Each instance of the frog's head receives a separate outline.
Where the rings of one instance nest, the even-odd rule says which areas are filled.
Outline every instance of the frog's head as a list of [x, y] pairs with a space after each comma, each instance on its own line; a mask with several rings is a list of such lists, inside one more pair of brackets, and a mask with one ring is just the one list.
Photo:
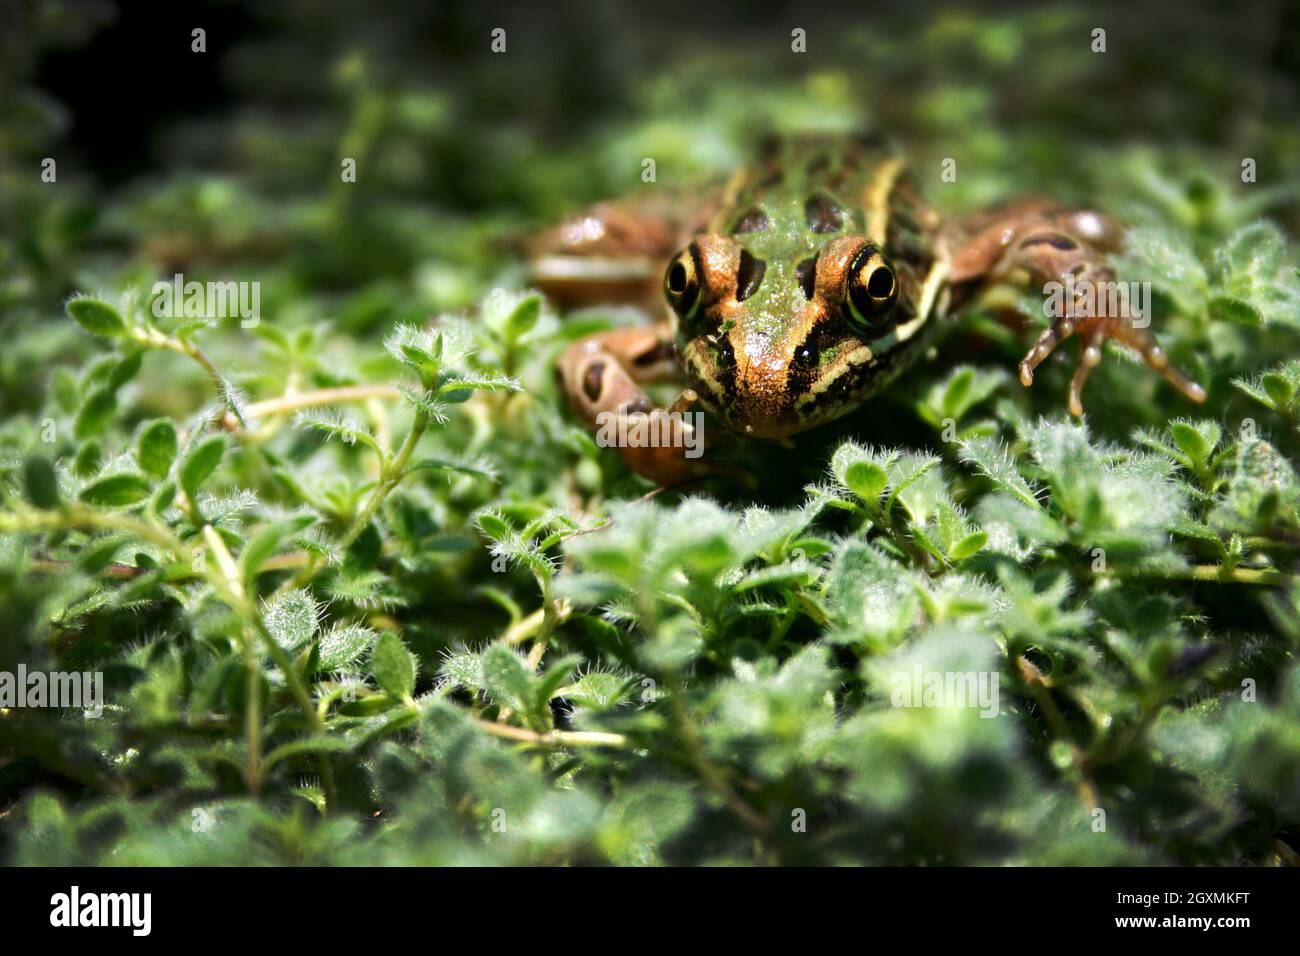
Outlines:
[[798, 237], [769, 230], [740, 230], [738, 235], [702, 233], [669, 262], [663, 291], [676, 324], [676, 343], [691, 384], [733, 430], [756, 437], [779, 438], [846, 414], [878, 386], [923, 337], [916, 334], [925, 321], [921, 285], [925, 278], [908, 269], [896, 269], [877, 242], [862, 234]]

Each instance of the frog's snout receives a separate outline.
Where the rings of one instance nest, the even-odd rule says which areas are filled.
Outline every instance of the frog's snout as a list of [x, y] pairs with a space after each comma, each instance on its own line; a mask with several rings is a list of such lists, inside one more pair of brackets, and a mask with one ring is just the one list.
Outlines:
[[762, 367], [751, 366], [738, 370], [728, 407], [724, 411], [728, 426], [739, 433], [758, 438], [784, 438], [801, 430], [802, 426], [795, 414], [794, 402], [786, 367], [782, 366]]

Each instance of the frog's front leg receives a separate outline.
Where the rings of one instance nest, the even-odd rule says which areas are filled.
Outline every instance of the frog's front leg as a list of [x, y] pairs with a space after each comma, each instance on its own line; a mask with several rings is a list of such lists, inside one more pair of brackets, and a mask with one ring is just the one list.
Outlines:
[[557, 373], [572, 408], [601, 436], [669, 436], [674, 440], [649, 444], [641, 441], [610, 442], [633, 470], [660, 485], [672, 485], [716, 473], [717, 469], [702, 461], [703, 434], [684, 413], [698, 399], [695, 392], [686, 388], [668, 409], [657, 407], [639, 383], [670, 380], [676, 375], [670, 326], [663, 325], [614, 330], [585, 338], [566, 349], [557, 360]]
[[1019, 368], [1022, 385], [1032, 386], [1034, 369], [1063, 341], [1077, 334], [1083, 341], [1083, 351], [1069, 389], [1069, 409], [1076, 417], [1083, 414], [1081, 394], [1086, 378], [1100, 362], [1105, 341], [1112, 338], [1135, 349], [1149, 366], [1196, 403], [1206, 400], [1205, 390], [1173, 367], [1157, 340], [1144, 328], [1136, 326], [1120, 298], [1110, 294], [1117, 277], [1107, 257], [1119, 244], [1120, 229], [1097, 212], [1064, 210], [1042, 202], [1027, 202], [984, 217], [949, 235], [954, 254], [949, 282], [956, 287], [977, 288], [1007, 283], [1040, 285], [1056, 282], [1074, 293], [1021, 361]]

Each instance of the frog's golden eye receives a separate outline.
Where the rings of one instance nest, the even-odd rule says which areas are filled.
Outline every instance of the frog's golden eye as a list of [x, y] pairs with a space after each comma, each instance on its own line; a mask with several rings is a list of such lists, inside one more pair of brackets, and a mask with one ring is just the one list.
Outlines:
[[875, 245], [867, 244], [854, 258], [848, 272], [846, 301], [853, 321], [869, 331], [881, 331], [888, 321], [889, 314], [897, 301], [899, 291], [897, 277], [893, 267]]
[[681, 319], [688, 319], [693, 315], [699, 304], [700, 294], [699, 266], [694, 247], [689, 247], [678, 254], [669, 265], [665, 275], [665, 295], [669, 304]]

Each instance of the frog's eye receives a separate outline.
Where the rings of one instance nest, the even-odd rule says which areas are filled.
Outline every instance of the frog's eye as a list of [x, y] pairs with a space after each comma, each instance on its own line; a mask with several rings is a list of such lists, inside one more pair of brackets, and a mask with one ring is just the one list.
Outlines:
[[879, 331], [886, 324], [889, 314], [898, 299], [898, 281], [894, 269], [875, 245], [868, 244], [854, 257], [848, 273], [846, 299], [853, 322], [870, 331]]
[[699, 265], [693, 245], [679, 253], [669, 265], [665, 275], [665, 295], [669, 304], [681, 319], [688, 319], [698, 307], [700, 295]]

